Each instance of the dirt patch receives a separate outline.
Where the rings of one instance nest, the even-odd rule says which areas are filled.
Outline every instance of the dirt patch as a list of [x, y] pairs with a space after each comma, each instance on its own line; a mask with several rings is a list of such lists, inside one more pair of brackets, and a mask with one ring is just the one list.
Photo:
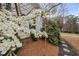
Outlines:
[[[58, 54], [58, 47], [51, 44], [46, 41], [42, 40], [43, 39], [36, 41], [32, 41], [29, 39], [25, 39], [23, 45], [25, 46], [21, 47], [23, 48], [19, 50], [17, 54], [17, 56], [57, 56]], [[45, 45], [45, 43], [46, 43], [46, 44]]]

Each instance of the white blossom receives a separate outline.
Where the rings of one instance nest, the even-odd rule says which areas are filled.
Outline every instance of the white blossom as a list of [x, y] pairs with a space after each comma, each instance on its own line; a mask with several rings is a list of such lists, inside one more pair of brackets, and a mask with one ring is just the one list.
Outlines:
[[12, 51], [15, 51], [16, 49], [16, 47], [11, 48]]
[[44, 38], [48, 38], [48, 36], [46, 32], [45, 31], [41, 32], [44, 34], [42, 35], [46, 37]]
[[5, 37], [0, 37], [0, 40], [3, 40], [4, 38]]

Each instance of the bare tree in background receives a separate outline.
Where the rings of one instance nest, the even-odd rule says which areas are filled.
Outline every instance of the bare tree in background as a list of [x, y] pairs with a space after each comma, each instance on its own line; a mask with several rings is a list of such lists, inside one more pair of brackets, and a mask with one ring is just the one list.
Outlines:
[[66, 8], [66, 4], [62, 4], [58, 7], [60, 8], [57, 10], [57, 17], [55, 18], [59, 26], [61, 31], [63, 31], [64, 30], [64, 26], [65, 16], [68, 12], [68, 9]]
[[67, 22], [66, 23], [67, 27], [67, 31], [73, 33], [78, 33], [78, 26], [77, 21], [77, 17], [73, 15], [69, 15], [68, 18]]

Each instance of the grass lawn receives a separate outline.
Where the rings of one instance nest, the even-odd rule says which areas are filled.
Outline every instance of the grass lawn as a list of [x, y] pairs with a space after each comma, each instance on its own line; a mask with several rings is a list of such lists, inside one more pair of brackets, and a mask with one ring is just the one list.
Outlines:
[[[45, 45], [45, 41], [44, 40], [41, 40], [41, 39], [35, 42], [35, 41], [34, 42], [30, 40], [29, 38], [24, 40], [23, 46], [22, 49], [19, 50], [17, 54], [17, 56], [57, 56], [59, 52], [59, 50], [57, 46], [51, 44], [46, 41], [46, 45]], [[46, 47], [45, 47], [46, 46]]]
[[75, 34], [69, 33], [60, 33], [61, 37], [64, 38], [74, 39], [78, 39], [79, 41], [79, 34]]

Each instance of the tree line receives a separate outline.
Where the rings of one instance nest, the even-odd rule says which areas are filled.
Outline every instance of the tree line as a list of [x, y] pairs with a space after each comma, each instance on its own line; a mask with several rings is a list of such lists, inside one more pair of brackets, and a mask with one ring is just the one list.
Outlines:
[[75, 33], [79, 33], [79, 17], [74, 15], [67, 15], [69, 16], [61, 17], [63, 16], [58, 16], [53, 19], [57, 22], [57, 23], [60, 28], [60, 29], [62, 32]]

